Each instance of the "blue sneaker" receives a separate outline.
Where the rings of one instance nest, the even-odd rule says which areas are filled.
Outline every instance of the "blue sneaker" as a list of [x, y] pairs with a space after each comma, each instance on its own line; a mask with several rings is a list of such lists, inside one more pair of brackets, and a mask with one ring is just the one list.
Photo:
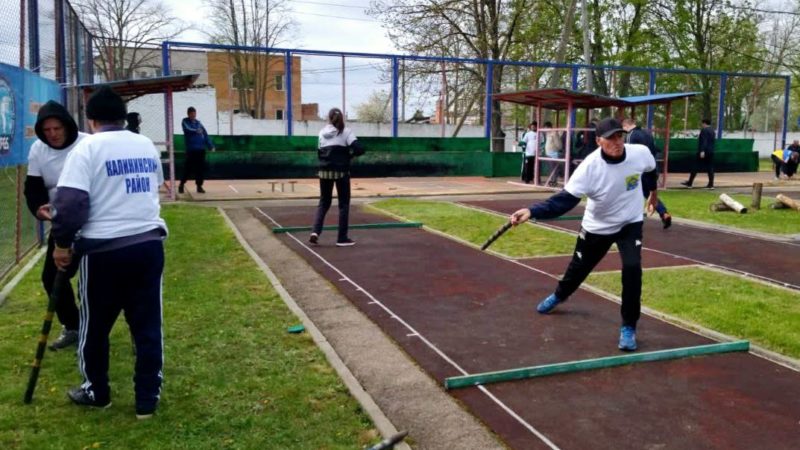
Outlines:
[[546, 314], [552, 311], [558, 304], [563, 302], [563, 300], [557, 298], [554, 292], [537, 305], [537, 311], [541, 314]]
[[622, 326], [620, 331], [620, 335], [618, 348], [623, 351], [634, 351], [637, 349], [636, 336], [636, 331], [634, 327], [628, 326]]

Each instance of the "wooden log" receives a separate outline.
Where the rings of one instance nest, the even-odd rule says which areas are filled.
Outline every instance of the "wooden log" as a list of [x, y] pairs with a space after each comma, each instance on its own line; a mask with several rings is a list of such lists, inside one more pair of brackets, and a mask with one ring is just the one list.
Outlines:
[[777, 200], [782, 203], [788, 207], [798, 211], [800, 211], [800, 202], [798, 202], [787, 196], [782, 194], [778, 194], [776, 197]]
[[753, 186], [751, 206], [754, 210], [759, 210], [761, 206], [761, 200], [762, 196], [763, 184], [761, 183], [754, 183]]
[[710, 204], [709, 208], [711, 212], [732, 211], [734, 210], [725, 204], [720, 202], [721, 203], [714, 203]]
[[747, 213], [747, 208], [743, 206], [743, 205], [726, 194], [720, 194], [719, 199], [728, 206], [738, 213], [743, 214]]

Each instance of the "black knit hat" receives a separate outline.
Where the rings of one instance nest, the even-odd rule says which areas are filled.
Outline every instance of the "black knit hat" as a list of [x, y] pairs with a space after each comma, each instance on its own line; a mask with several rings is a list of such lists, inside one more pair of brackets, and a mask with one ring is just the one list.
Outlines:
[[125, 120], [127, 112], [125, 103], [120, 96], [107, 86], [103, 86], [91, 95], [88, 100], [86, 106], [86, 117], [92, 120], [113, 122]]

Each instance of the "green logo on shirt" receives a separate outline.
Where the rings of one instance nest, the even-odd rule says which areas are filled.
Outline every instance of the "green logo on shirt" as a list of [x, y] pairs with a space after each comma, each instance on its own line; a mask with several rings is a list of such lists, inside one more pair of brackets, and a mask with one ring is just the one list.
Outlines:
[[639, 184], [640, 175], [639, 174], [636, 174], [626, 177], [626, 190], [631, 191], [629, 190], [633, 190], [637, 188]]

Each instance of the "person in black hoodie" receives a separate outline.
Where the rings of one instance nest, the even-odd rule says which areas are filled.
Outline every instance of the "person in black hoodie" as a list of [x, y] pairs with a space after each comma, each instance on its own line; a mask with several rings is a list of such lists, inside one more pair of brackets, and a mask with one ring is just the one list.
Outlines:
[[[78, 131], [77, 124], [67, 110], [60, 104], [54, 101], [49, 101], [40, 108], [35, 126], [35, 130], [38, 140], [33, 143], [29, 153], [27, 174], [24, 187], [24, 193], [29, 210], [40, 221], [51, 221], [53, 213], [51, 206], [58, 181], [68, 154], [87, 135]], [[71, 283], [66, 283], [61, 292], [57, 294], [56, 314], [63, 327], [61, 335], [49, 346], [53, 350], [59, 350], [76, 344], [78, 340], [79, 315]], [[54, 241], [51, 234], [47, 241], [47, 249], [41, 279], [48, 296], [51, 294], [57, 270], [53, 257]], [[78, 265], [76, 261], [65, 270], [70, 278], [75, 275]]]
[[309, 239], [310, 243], [317, 244], [323, 225], [325, 217], [332, 203], [333, 187], [336, 186], [338, 198], [339, 216], [338, 236], [336, 245], [342, 247], [355, 245], [355, 241], [349, 238], [348, 233], [350, 197], [350, 159], [364, 154], [364, 150], [351, 129], [345, 127], [343, 115], [340, 109], [334, 108], [328, 112], [328, 124], [320, 131], [318, 148], [320, 191], [320, 198], [315, 219]]

